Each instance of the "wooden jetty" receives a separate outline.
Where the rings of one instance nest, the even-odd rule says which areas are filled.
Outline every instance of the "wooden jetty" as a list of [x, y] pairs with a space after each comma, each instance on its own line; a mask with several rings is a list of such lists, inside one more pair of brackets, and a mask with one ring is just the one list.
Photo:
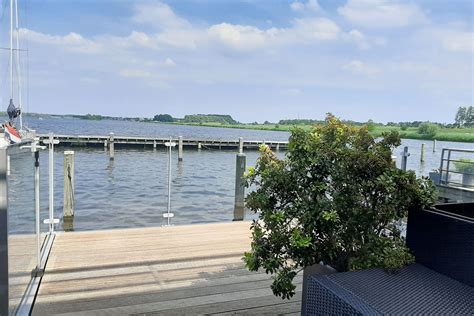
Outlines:
[[[59, 146], [107, 147], [112, 141], [115, 147], [131, 147], [150, 148], [165, 147], [165, 143], [170, 141], [170, 138], [158, 137], [126, 136], [112, 135], [103, 136], [91, 135], [53, 135], [54, 139], [59, 140]], [[276, 149], [285, 149], [289, 146], [287, 141], [250, 140], [243, 140], [243, 145], [239, 139], [231, 140], [213, 139], [188, 139], [182, 138], [182, 145], [184, 148], [223, 149], [234, 149], [243, 146], [243, 149], [256, 150], [261, 144], [265, 144], [270, 147]], [[48, 134], [38, 134], [41, 142], [50, 138]], [[178, 138], [174, 138], [173, 141], [178, 143]]]
[[234, 314], [259, 315], [263, 314], [300, 315], [302, 276], [297, 277], [297, 295], [290, 301], [273, 296], [270, 288], [271, 280], [268, 274], [247, 271], [241, 259], [250, 246], [250, 222], [232, 222], [227, 223], [83, 232], [58, 233], [54, 242], [33, 310], [33, 315], [71, 314], [78, 315], [123, 315], [136, 314], [165, 315]]

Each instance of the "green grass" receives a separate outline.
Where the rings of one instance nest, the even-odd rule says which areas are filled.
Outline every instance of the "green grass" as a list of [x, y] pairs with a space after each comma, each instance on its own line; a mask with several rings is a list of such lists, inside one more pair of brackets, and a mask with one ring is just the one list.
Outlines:
[[[440, 128], [434, 138], [429, 137], [425, 135], [420, 135], [417, 128], [409, 128], [403, 132], [399, 127], [387, 126], [378, 126], [377, 124], [371, 132], [372, 135], [376, 137], [382, 136], [383, 133], [395, 130], [399, 132], [402, 138], [409, 139], [430, 140], [434, 139], [442, 141], [465, 142], [469, 142], [474, 143], [474, 128]], [[195, 126], [217, 127], [224, 128], [246, 129], [253, 130], [282, 131], [291, 131], [294, 125], [264, 124], [255, 125], [253, 124], [233, 124], [235, 125], [216, 123], [186, 123], [177, 122], [167, 124], [173, 124]], [[298, 125], [299, 128], [309, 129], [312, 127], [308, 125]]]
[[371, 133], [375, 136], [381, 136], [383, 132], [393, 130], [397, 130], [402, 138], [408, 139], [431, 140], [435, 139], [441, 141], [464, 142], [474, 142], [474, 128], [440, 128], [434, 137], [430, 137], [426, 135], [419, 134], [417, 128], [409, 128], [403, 132], [399, 127], [382, 126], [377, 126]]

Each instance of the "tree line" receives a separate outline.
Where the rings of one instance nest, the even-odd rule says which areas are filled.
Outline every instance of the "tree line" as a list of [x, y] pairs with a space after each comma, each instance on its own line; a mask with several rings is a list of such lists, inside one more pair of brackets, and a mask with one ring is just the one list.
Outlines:
[[455, 125], [458, 127], [473, 127], [474, 125], [474, 110], [472, 106], [468, 106], [470, 107], [459, 107], [455, 117]]
[[[416, 128], [424, 131], [429, 124], [432, 130], [436, 127], [451, 128], [474, 127], [474, 110], [472, 106], [465, 107], [461, 106], [457, 111], [454, 122], [446, 124], [423, 121], [391, 122], [385, 124], [372, 121], [374, 120], [369, 120], [366, 122], [360, 122], [349, 120], [340, 120], [345, 124], [357, 126], [367, 125], [369, 128], [375, 128], [375, 126], [389, 126], [398, 127], [403, 131], [409, 128]], [[170, 123], [172, 122], [195, 123], [217, 123], [235, 125], [240, 123], [233, 119], [230, 115], [208, 114], [201, 114], [187, 115], [183, 118], [175, 118], [168, 114], [159, 114], [154, 116], [153, 121]], [[266, 125], [317, 125], [324, 124], [325, 120], [309, 119], [285, 119], [277, 121], [279, 123], [274, 123], [266, 121], [262, 124]], [[257, 122], [251, 123], [249, 125], [261, 125]]]

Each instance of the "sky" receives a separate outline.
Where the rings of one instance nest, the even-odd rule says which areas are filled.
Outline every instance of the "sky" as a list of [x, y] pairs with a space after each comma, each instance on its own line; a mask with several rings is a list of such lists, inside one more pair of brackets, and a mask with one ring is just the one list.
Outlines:
[[[75, 114], [98, 114], [116, 116], [151, 117], [160, 113], [168, 113], [176, 117], [200, 113], [230, 114], [240, 122], [259, 122], [295, 118], [322, 119], [328, 111], [344, 119], [360, 121], [374, 120], [379, 122], [425, 120], [451, 123], [458, 107], [474, 105], [474, 16], [474, 0], [266, 0], [167, 0], [155, 1], [101, 0], [19, 0], [21, 49], [20, 58], [23, 106], [25, 110], [38, 113]], [[10, 97], [8, 86], [8, 52], [2, 49], [0, 56], [1, 103], [7, 106]], [[9, 47], [9, 1], [2, 0], [0, 39], [2, 47]], [[16, 82], [14, 99], [18, 104], [18, 88]]]

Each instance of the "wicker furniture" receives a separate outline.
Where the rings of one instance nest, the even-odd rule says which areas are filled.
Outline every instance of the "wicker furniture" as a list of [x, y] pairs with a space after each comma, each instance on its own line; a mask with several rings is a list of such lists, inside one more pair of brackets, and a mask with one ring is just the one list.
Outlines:
[[407, 232], [407, 244], [416, 257], [416, 261], [421, 264], [438, 272], [474, 287], [474, 203], [450, 203], [448, 204], [440, 204], [430, 210], [417, 210], [409, 212]]
[[409, 212], [407, 231], [407, 244], [415, 255], [417, 263], [408, 266], [395, 273], [388, 273], [381, 269], [377, 269], [329, 274], [316, 274], [308, 277], [304, 285], [302, 307], [302, 315], [412, 315], [416, 314], [437, 315], [474, 315], [474, 203], [441, 204], [430, 210], [414, 210]]
[[380, 269], [366, 270], [325, 275], [315, 275], [310, 277], [305, 294], [302, 315], [309, 315], [412, 315], [416, 314], [435, 315], [474, 315], [474, 288], [418, 264], [413, 264], [404, 268], [396, 274], [390, 274]]

